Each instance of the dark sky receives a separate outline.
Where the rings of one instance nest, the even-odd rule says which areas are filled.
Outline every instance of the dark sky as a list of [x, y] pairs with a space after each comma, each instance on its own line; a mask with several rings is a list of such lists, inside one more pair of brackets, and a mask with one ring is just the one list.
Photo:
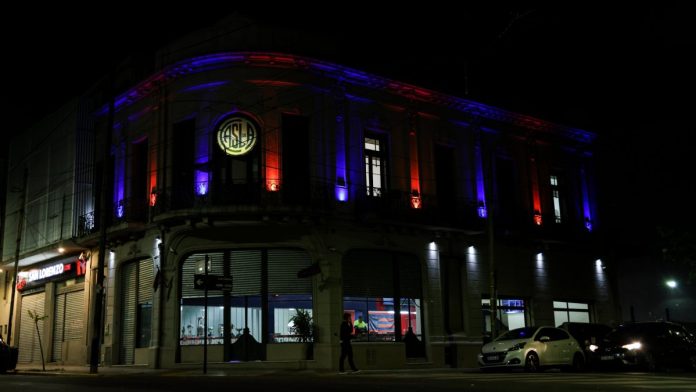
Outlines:
[[[659, 6], [578, 5], [546, 8], [495, 5], [489, 6], [470, 5], [480, 2], [459, 2], [455, 8], [412, 8], [403, 3], [391, 10], [376, 10], [364, 3], [333, 4], [310, 12], [299, 7], [238, 8], [242, 13], [267, 22], [336, 36], [340, 42], [340, 60], [358, 68], [563, 124], [587, 129], [600, 134], [598, 158], [602, 162], [603, 202], [609, 220], [617, 224], [617, 230], [662, 221], [686, 225], [696, 199], [696, 127], [693, 121], [696, 62], [696, 24], [689, 6], [660, 2]], [[77, 93], [106, 72], [107, 66], [133, 52], [159, 46], [183, 32], [210, 24], [234, 8], [198, 2], [199, 8], [175, 8], [145, 9], [121, 3], [107, 13], [99, 10], [30, 10], [13, 16], [19, 23], [3, 24], [1, 37], [6, 69], [2, 92], [2, 116], [11, 130], [23, 127], [25, 116], [35, 117], [55, 108], [66, 98]], [[630, 237], [633, 231], [616, 234]]]
[[[683, 110], [691, 107], [683, 100], [695, 88], [693, 76], [696, 27], [686, 6], [632, 7], [581, 6], [558, 8], [536, 8], [493, 6], [468, 6], [466, 2], [456, 8], [375, 10], [357, 6], [348, 9], [307, 11], [296, 7], [280, 9], [274, 13], [236, 6], [243, 13], [267, 22], [336, 36], [340, 40], [343, 59], [357, 67], [462, 96], [468, 91], [470, 98], [558, 122], [608, 133], [626, 122], [624, 117], [643, 116], [643, 121], [677, 116], [687, 118]], [[83, 10], [87, 15], [62, 11], [62, 17], [50, 12], [26, 15], [28, 23], [3, 24], [1, 37], [8, 69], [2, 107], [15, 109], [52, 107], [62, 97], [79, 91], [104, 72], [107, 65], [135, 51], [158, 46], [186, 31], [210, 24], [234, 8], [208, 7], [181, 9], [146, 9], [123, 7], [104, 13]], [[317, 11], [325, 17], [315, 17]]]

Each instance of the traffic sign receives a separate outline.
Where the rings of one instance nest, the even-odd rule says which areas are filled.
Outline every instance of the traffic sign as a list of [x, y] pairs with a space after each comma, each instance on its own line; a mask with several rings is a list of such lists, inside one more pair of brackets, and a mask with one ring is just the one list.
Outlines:
[[226, 277], [215, 275], [196, 274], [194, 277], [194, 289], [222, 290], [227, 291], [231, 291], [233, 283], [233, 277]]

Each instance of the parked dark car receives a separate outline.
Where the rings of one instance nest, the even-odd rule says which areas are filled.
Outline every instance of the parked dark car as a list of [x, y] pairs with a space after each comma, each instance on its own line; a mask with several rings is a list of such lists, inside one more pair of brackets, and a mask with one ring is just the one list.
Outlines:
[[8, 370], [14, 369], [16, 365], [18, 350], [17, 352], [17, 348], [12, 348], [8, 346], [0, 335], [0, 373], [4, 373]]
[[565, 330], [574, 337], [582, 348], [585, 355], [586, 366], [590, 368], [595, 368], [599, 366], [599, 358], [595, 352], [605, 337], [612, 329], [610, 326], [602, 324], [596, 323], [570, 322], [564, 322], [558, 327]]
[[623, 324], [608, 333], [596, 352], [602, 365], [607, 366], [638, 367], [649, 371], [653, 371], [663, 368], [677, 367], [696, 371], [696, 338], [681, 325], [675, 323], [663, 321], [643, 322]]

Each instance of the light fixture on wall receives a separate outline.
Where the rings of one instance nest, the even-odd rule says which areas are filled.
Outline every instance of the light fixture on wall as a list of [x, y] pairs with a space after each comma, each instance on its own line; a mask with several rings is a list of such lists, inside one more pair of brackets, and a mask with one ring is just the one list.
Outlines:
[[593, 228], [592, 226], [592, 222], [589, 217], [586, 217], [585, 220], [585, 228], [588, 229], [586, 230], [591, 232]]
[[150, 195], [150, 207], [154, 207], [156, 205], [158, 197], [158, 193], [157, 188], [153, 188]]
[[480, 200], [478, 203], [477, 211], [479, 219], [480, 218], [486, 218], [487, 216], [487, 210], [485, 204], [483, 200]]
[[420, 209], [422, 206], [422, 201], [419, 193], [418, 190], [412, 190], [410, 198], [411, 207], [415, 209]]
[[537, 226], [541, 226], [542, 224], [542, 216], [539, 210], [535, 210], [533, 216], [534, 222]]
[[336, 179], [335, 192], [335, 196], [338, 201], [343, 202], [347, 201], [348, 197], [348, 193], [345, 180], [343, 177], [337, 177]]

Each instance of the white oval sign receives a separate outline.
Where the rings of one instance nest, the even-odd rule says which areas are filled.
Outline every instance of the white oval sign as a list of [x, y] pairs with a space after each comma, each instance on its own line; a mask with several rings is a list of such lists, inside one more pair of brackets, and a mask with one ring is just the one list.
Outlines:
[[226, 154], [234, 156], [244, 155], [253, 149], [256, 143], [258, 133], [256, 125], [248, 118], [240, 116], [232, 116], [224, 121], [219, 127], [217, 131], [217, 140], [220, 147]]

